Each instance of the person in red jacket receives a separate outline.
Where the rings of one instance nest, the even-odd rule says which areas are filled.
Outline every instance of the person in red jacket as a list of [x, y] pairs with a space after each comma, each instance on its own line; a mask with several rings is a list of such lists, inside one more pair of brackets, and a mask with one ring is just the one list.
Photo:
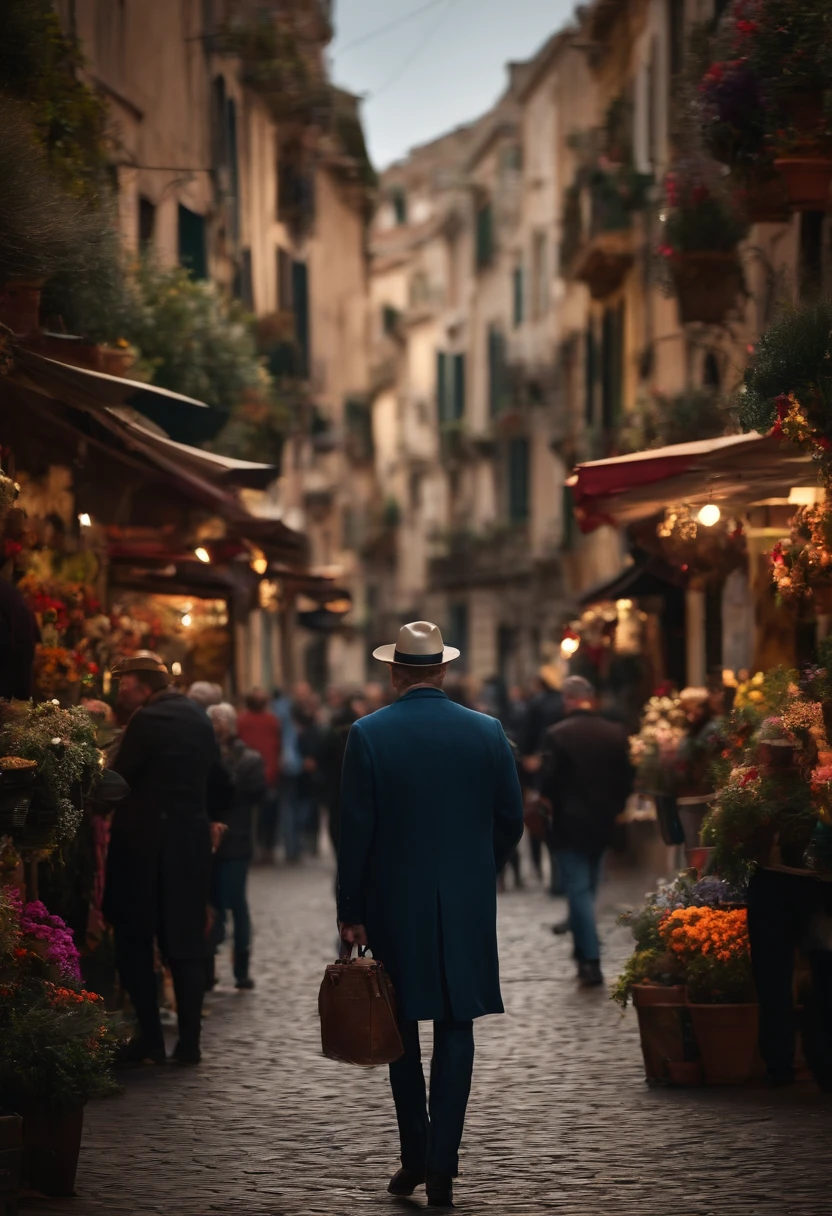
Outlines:
[[277, 788], [279, 783], [282, 747], [282, 732], [279, 720], [268, 708], [268, 697], [262, 689], [254, 689], [245, 699], [246, 708], [238, 715], [238, 736], [246, 746], [259, 753], [263, 759], [266, 781], [266, 793], [260, 808], [258, 823], [258, 842], [264, 860], [273, 860], [277, 836], [278, 802]]

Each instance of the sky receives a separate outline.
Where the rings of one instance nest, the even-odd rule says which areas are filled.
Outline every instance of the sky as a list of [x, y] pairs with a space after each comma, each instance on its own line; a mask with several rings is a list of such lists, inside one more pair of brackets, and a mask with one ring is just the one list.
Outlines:
[[575, 0], [334, 0], [336, 36], [330, 48], [335, 83], [366, 98], [362, 109], [370, 156], [379, 170], [405, 155], [408, 150], [480, 115], [492, 105], [505, 87], [507, 61], [527, 59], [571, 16]]

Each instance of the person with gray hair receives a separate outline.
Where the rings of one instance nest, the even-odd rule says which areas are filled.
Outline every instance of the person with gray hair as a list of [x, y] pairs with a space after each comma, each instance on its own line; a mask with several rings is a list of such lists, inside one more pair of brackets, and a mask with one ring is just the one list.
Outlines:
[[210, 706], [214, 706], [222, 702], [223, 693], [221, 687], [217, 684], [204, 681], [197, 681], [192, 684], [188, 690], [187, 695], [189, 699], [207, 710]]
[[215, 854], [211, 890], [211, 901], [215, 914], [212, 930], [213, 957], [208, 976], [209, 989], [216, 982], [213, 963], [218, 947], [224, 940], [228, 912], [232, 912], [234, 927], [233, 969], [236, 989], [249, 990], [255, 986], [249, 974], [250, 962], [251, 923], [246, 890], [248, 873], [252, 856], [253, 821], [256, 810], [266, 791], [266, 777], [262, 756], [239, 739], [237, 710], [230, 704], [223, 702], [208, 707], [207, 712], [215, 731], [222, 759], [230, 779], [230, 789], [225, 798], [225, 805], [216, 809], [222, 813], [227, 829]]
[[630, 764], [627, 734], [623, 726], [605, 719], [597, 711], [595, 690], [589, 681], [579, 676], [566, 677], [561, 688], [566, 718], [546, 732], [540, 790], [552, 807], [551, 839], [568, 902], [569, 926], [572, 934], [580, 984], [589, 988], [604, 984], [600, 963], [600, 946], [595, 915], [595, 902], [603, 855], [611, 842], [616, 822], [632, 789], [633, 772]]

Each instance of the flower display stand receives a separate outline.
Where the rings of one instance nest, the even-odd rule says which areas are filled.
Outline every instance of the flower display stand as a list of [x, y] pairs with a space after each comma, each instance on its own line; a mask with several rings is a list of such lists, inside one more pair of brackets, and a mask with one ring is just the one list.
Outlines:
[[665, 987], [659, 985], [644, 984], [633, 987], [633, 1002], [637, 1015], [646, 1079], [648, 1083], [673, 1083], [671, 1064], [686, 1064], [686, 1051], [684, 1021], [686, 1014], [685, 988], [681, 986]]

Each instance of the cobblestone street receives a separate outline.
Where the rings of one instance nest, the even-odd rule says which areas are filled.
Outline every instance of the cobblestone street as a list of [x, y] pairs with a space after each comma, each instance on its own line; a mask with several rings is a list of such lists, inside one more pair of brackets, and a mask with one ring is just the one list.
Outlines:
[[[554, 938], [548, 927], [563, 908], [537, 886], [501, 897], [502, 968], [507, 1015], [477, 1024], [478, 1056], [457, 1193], [460, 1207], [469, 1213], [658, 1216], [822, 1215], [830, 1211], [832, 1164], [828, 1153], [829, 1101], [808, 1084], [789, 1091], [652, 1091], [644, 1085], [635, 1016], [622, 1017], [605, 993], [576, 990], [568, 941]], [[206, 1061], [198, 1070], [160, 1069], [127, 1075], [125, 1096], [89, 1105], [75, 1201], [28, 1201], [24, 1211], [47, 1211], [56, 1216], [237, 1213], [253, 1216], [335, 1216], [418, 1209], [425, 1199], [395, 1202], [384, 1191], [398, 1154], [386, 1071], [361, 1072], [322, 1059], [315, 1002], [321, 975], [335, 948], [330, 868], [323, 860], [298, 869], [255, 869], [250, 887], [256, 927], [256, 992], [241, 995], [228, 991], [213, 995], [204, 1038]], [[629, 877], [609, 883], [601, 894], [608, 978], [627, 949], [627, 932], [614, 925], [617, 908], [649, 884]], [[221, 975], [229, 984], [228, 959], [222, 958]]]

